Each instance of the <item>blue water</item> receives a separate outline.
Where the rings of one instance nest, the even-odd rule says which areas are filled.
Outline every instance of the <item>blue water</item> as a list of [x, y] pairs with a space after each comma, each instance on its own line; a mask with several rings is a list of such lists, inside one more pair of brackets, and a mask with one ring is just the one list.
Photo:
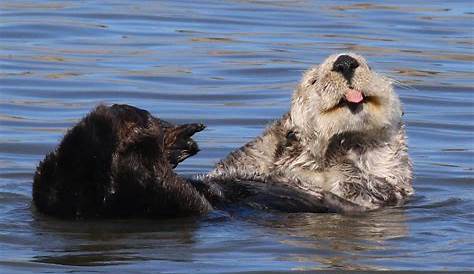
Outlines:
[[[126, 270], [136, 272], [231, 272], [330, 269], [353, 270], [474, 270], [474, 92], [474, 4], [470, 1], [405, 1], [293, 1], [208, 0], [202, 1], [1, 1], [0, 9], [0, 272], [93, 272]], [[177, 172], [186, 175], [208, 172], [217, 160], [261, 133], [265, 126], [288, 110], [292, 90], [304, 70], [333, 52], [352, 51], [365, 55], [373, 68], [398, 81], [397, 90], [404, 104], [411, 156], [414, 162], [416, 195], [405, 208], [390, 208], [356, 217], [333, 214], [273, 214], [261, 212], [215, 212], [206, 217], [166, 220], [118, 220], [66, 222], [39, 215], [31, 206], [32, 174], [45, 153], [54, 149], [64, 132], [98, 103], [127, 103], [146, 109], [161, 118], [177, 122], [203, 122], [209, 127], [196, 137], [203, 151], [181, 164]]]

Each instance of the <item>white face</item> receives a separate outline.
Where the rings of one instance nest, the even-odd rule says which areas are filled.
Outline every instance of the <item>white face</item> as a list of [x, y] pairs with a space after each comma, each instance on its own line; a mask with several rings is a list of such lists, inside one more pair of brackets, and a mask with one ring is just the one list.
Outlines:
[[401, 108], [398, 97], [393, 90], [391, 81], [371, 70], [363, 56], [351, 53], [343, 53], [330, 56], [321, 64], [310, 69], [305, 73], [294, 94], [291, 110], [291, 117], [296, 126], [306, 133], [312, 133], [323, 134], [330, 137], [336, 134], [347, 132], [375, 132], [380, 129], [394, 127], [400, 122]]

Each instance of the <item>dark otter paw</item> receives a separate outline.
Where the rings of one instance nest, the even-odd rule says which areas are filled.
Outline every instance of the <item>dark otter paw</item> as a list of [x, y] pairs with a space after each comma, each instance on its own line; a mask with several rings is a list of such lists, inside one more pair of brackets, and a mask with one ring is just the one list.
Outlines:
[[120, 154], [139, 154], [148, 156], [148, 158], [153, 159], [157, 157], [163, 157], [163, 131], [159, 128], [138, 128], [130, 132], [126, 139], [122, 140], [117, 150]]
[[164, 142], [165, 150], [169, 163], [171, 164], [174, 169], [177, 165], [189, 157], [194, 155], [199, 152], [199, 148], [197, 144], [191, 137], [197, 132], [201, 131], [206, 127], [202, 124], [187, 124], [165, 129], [165, 138]]

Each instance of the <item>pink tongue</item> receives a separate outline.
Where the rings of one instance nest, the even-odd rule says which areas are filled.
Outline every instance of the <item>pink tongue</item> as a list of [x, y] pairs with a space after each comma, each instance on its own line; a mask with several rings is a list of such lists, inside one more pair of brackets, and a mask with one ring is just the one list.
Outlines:
[[345, 93], [345, 97], [348, 102], [355, 103], [359, 103], [363, 101], [363, 96], [361, 92], [357, 90], [354, 89], [350, 89]]

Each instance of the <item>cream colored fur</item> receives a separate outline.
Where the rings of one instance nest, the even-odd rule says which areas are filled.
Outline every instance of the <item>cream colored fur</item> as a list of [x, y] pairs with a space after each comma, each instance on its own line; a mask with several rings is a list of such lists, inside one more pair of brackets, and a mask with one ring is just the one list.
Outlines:
[[[392, 86], [392, 81], [371, 70], [363, 57], [353, 53], [344, 53], [330, 56], [321, 64], [313, 67], [305, 72], [294, 93], [290, 111], [272, 125], [259, 137], [232, 153], [225, 159], [219, 162], [211, 173], [206, 176], [210, 179], [227, 179], [254, 180], [285, 184], [302, 189], [318, 197], [325, 192], [331, 192], [346, 200], [369, 209], [374, 209], [387, 204], [400, 204], [409, 196], [413, 194], [412, 181], [412, 169], [407, 150], [404, 127], [401, 119], [402, 113], [400, 101]], [[341, 73], [332, 70], [335, 60], [342, 54], [349, 55], [358, 61], [360, 65], [356, 68], [350, 85]], [[367, 99], [356, 113], [340, 103], [348, 88], [360, 90]]]

